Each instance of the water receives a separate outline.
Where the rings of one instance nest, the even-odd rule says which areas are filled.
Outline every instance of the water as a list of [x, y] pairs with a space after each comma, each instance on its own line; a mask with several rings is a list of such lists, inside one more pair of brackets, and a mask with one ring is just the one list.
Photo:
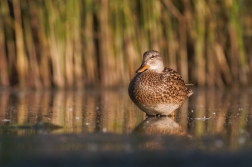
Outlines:
[[[145, 117], [144, 113], [139, 110], [133, 105], [128, 97], [126, 89], [119, 89], [117, 90], [89, 90], [67, 91], [2, 91], [0, 97], [0, 102], [1, 106], [0, 113], [0, 125], [19, 124], [17, 125], [29, 124], [33, 125], [39, 122], [48, 122], [53, 124], [62, 126], [63, 127], [47, 133], [92, 133], [97, 132], [112, 133], [116, 133], [120, 134], [125, 133], [130, 133], [135, 126], [142, 121]], [[40, 133], [29, 129], [11, 129], [9, 132], [5, 127], [5, 131], [0, 132], [4, 135], [9, 133], [18, 135], [33, 134]]]
[[[74, 163], [76, 167], [82, 164], [97, 166], [133, 166], [137, 160], [139, 166], [151, 166], [150, 162], [176, 163], [179, 167], [191, 163], [195, 165], [195, 158], [199, 157], [203, 159], [202, 164], [210, 159], [229, 160], [229, 165], [234, 166], [234, 161], [242, 161], [246, 166], [251, 160], [251, 149], [252, 117], [251, 89], [234, 90], [204, 89], [194, 89], [194, 93], [176, 113], [174, 117], [147, 118], [144, 113], [135, 106], [128, 97], [127, 88], [118, 89], [87, 89], [72, 91], [52, 90], [34, 91], [28, 90], [24, 91], [16, 90], [0, 90], [0, 158], [0, 162], [8, 166], [25, 166], [42, 164], [49, 166], [48, 160], [57, 162], [62, 166]], [[135, 161], [124, 161], [125, 156]], [[54, 159], [61, 159], [60, 163]], [[209, 166], [214, 165], [209, 162]]]

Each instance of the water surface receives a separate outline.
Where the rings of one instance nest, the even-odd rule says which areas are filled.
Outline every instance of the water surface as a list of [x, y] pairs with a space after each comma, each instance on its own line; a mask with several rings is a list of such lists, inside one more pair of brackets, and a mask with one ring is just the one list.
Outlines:
[[[118, 89], [87, 89], [71, 91], [55, 90], [31, 91], [33, 90], [11, 90], [1, 89], [0, 92], [0, 154], [5, 156], [6, 161], [8, 164], [13, 157], [21, 154], [25, 156], [20, 160], [30, 160], [30, 156], [36, 155], [45, 158], [44, 156], [54, 152], [58, 155], [65, 153], [63, 157], [68, 155], [66, 151], [87, 155], [85, 151], [100, 153], [92, 158], [103, 157], [101, 153], [108, 155], [114, 156], [114, 152], [127, 153], [134, 153], [145, 150], [168, 151], [180, 151], [184, 152], [192, 150], [199, 150], [209, 152], [213, 152], [215, 155], [221, 151], [225, 151], [229, 152], [250, 150], [252, 145], [251, 139], [252, 115], [252, 107], [251, 103], [252, 89], [231, 90], [207, 89], [194, 89], [194, 93], [175, 114], [175, 117], [151, 117], [147, 118], [145, 114], [133, 104], [128, 96], [127, 88], [122, 88]], [[143, 157], [148, 156], [147, 152]]]

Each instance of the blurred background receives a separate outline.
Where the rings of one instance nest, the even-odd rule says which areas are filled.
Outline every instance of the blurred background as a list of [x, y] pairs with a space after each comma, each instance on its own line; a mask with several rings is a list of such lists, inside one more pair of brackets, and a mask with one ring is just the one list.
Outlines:
[[185, 81], [198, 86], [220, 87], [249, 86], [252, 82], [252, 0], [246, 0], [119, 0], [0, 0], [0, 86], [7, 87], [25, 87], [38, 89], [54, 87], [63, 88], [75, 88], [93, 85], [106, 87], [127, 86], [141, 62], [143, 52], [153, 49], [158, 51], [164, 56], [165, 66], [175, 69], [181, 74]]

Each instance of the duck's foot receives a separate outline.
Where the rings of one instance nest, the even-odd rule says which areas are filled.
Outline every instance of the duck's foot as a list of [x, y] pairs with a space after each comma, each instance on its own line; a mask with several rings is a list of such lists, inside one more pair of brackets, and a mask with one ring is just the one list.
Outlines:
[[175, 121], [175, 113], [173, 112], [168, 116], [174, 121]]
[[146, 114], [147, 119], [149, 117], [167, 117], [174, 118], [175, 117], [175, 113], [173, 111], [171, 114], [167, 115], [155, 114], [157, 115], [150, 115]]
[[175, 112], [173, 112], [169, 115], [167, 116], [174, 118], [175, 116]]
[[147, 119], [149, 117], [157, 117], [157, 115], [150, 115], [146, 114]]

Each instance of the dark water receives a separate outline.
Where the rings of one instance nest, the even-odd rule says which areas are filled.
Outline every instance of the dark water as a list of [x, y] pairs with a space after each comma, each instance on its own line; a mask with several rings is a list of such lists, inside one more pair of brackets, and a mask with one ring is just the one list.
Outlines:
[[[160, 162], [160, 166], [170, 164], [177, 166], [201, 166], [209, 160], [216, 160], [208, 165], [217, 165], [213, 162], [227, 162], [223, 164], [217, 163], [221, 166], [235, 166], [236, 162], [240, 165], [247, 166], [252, 160], [251, 154], [252, 142], [251, 138], [252, 130], [252, 89], [230, 90], [206, 89], [194, 89], [194, 93], [176, 113], [174, 117], [146, 118], [145, 114], [132, 103], [128, 96], [126, 88], [103, 90], [99, 89], [68, 91], [51, 90], [35, 91], [28, 91], [0, 90], [0, 162], [6, 166], [34, 166], [38, 165], [55, 166], [55, 163], [61, 166], [80, 166], [84, 165], [99, 166], [151, 166]], [[197, 156], [202, 159], [198, 165]]]

